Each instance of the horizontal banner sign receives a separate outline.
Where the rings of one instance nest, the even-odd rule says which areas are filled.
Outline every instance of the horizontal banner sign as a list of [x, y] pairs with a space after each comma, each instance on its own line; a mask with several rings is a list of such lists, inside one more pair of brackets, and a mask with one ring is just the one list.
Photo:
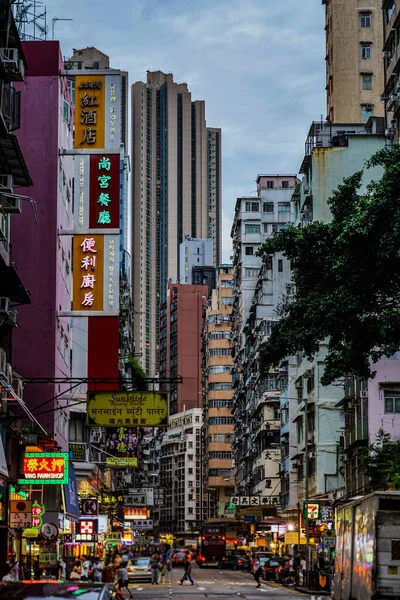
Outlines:
[[128, 426], [133, 425], [147, 427], [164, 426], [168, 425], [168, 392], [117, 392], [91, 392], [88, 394], [87, 413], [87, 422], [89, 426], [102, 427], [115, 427], [123, 425]]
[[280, 497], [278, 496], [232, 496], [230, 499], [230, 505], [243, 507], [250, 506], [264, 506], [279, 505], [280, 501]]
[[24, 478], [18, 480], [18, 485], [53, 484], [68, 484], [68, 453], [46, 453], [42, 452], [30, 453], [26, 452], [23, 461], [23, 470]]
[[139, 520], [134, 520], [129, 523], [129, 525], [132, 529], [145, 530], [152, 530], [153, 528], [153, 520], [148, 519], [148, 520], [143, 521]]

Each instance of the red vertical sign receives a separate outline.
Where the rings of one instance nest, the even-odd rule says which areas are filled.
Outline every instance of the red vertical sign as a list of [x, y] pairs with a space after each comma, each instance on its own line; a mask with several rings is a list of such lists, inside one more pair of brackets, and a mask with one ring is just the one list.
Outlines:
[[120, 207], [120, 159], [119, 155], [107, 155], [99, 154], [90, 156], [90, 186], [89, 227], [92, 229], [119, 229]]

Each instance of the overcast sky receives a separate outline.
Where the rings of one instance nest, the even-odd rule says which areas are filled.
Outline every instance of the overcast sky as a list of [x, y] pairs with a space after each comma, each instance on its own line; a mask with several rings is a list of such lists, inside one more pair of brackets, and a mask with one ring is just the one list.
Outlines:
[[55, 22], [55, 37], [60, 40], [63, 54], [69, 58], [73, 48], [94, 46], [110, 56], [111, 66], [129, 71], [130, 83], [146, 79], [146, 69], [173, 72], [175, 81], [188, 83], [193, 98], [206, 100], [206, 119], [209, 126], [223, 128], [223, 259], [228, 263], [231, 252], [230, 234], [236, 197], [255, 194], [257, 173], [296, 173], [301, 163], [306, 135], [311, 121], [325, 115], [325, 75], [324, 10], [320, 0], [111, 0], [45, 0], [50, 40], [53, 18], [72, 18], [73, 22], [61, 21]]

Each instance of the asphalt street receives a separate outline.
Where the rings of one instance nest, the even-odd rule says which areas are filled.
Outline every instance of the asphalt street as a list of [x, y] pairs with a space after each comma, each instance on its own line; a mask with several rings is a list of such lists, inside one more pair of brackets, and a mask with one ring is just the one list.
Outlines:
[[[217, 569], [205, 568], [199, 568], [194, 564], [192, 571], [192, 576], [195, 582], [193, 586], [187, 581], [179, 586], [179, 580], [183, 574], [183, 569], [178, 567], [173, 569], [171, 573], [171, 581], [168, 581], [168, 572], [165, 584], [155, 585], [139, 582], [131, 583], [130, 588], [135, 600], [140, 599], [168, 600], [175, 598], [182, 600], [198, 600], [206, 598], [213, 600], [236, 600], [240, 599], [259, 600], [292, 600], [296, 597], [311, 600], [314, 596], [307, 595], [285, 588], [276, 584], [264, 583], [258, 589], [252, 575], [246, 572], [227, 570], [222, 571]], [[127, 593], [124, 589], [124, 595], [128, 597]]]

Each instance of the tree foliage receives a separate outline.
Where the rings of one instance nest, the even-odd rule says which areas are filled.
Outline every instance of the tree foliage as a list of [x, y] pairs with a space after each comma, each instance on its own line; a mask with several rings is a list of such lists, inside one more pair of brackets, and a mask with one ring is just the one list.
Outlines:
[[384, 489], [400, 490], [400, 442], [391, 441], [391, 436], [382, 429], [377, 432], [375, 443], [366, 448], [360, 450], [360, 470], [369, 477], [371, 486], [377, 489]]
[[265, 373], [285, 357], [300, 352], [311, 360], [315, 356], [322, 341], [327, 340], [328, 346], [325, 371], [322, 382], [325, 386], [337, 378], [353, 374], [365, 378], [375, 375], [370, 365], [385, 355], [390, 356], [398, 350], [400, 343], [400, 145], [390, 150], [380, 150], [366, 164], [366, 168], [381, 165], [384, 171], [381, 179], [370, 183], [364, 196], [359, 194], [363, 170], [343, 180], [328, 202], [332, 215], [331, 223], [314, 222], [303, 228], [291, 227], [274, 235], [264, 243], [258, 253], [264, 257], [280, 251], [291, 261], [295, 291], [291, 300], [283, 305], [279, 322], [274, 326], [270, 337], [262, 346], [260, 356], [261, 369]]
[[128, 360], [129, 360], [130, 367], [132, 379], [132, 384], [134, 389], [138, 391], [147, 391], [148, 387], [146, 372], [144, 370], [137, 359], [131, 356]]

